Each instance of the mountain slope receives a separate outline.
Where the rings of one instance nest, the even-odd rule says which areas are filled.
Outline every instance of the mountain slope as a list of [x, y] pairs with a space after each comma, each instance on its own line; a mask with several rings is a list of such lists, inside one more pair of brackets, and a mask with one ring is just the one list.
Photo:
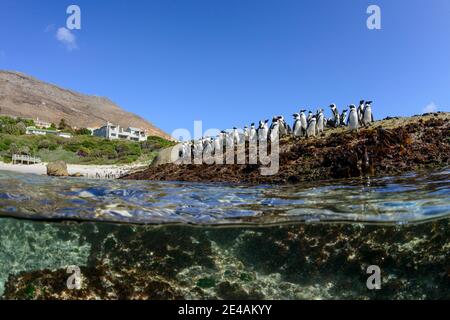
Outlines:
[[121, 108], [108, 99], [103, 97], [91, 96], [85, 95], [58, 87], [52, 84], [46, 83], [24, 74], [16, 72], [0, 71], [0, 114], [36, 119], [37, 117], [41, 120], [51, 122], [58, 124], [63, 117], [69, 125], [79, 127], [98, 127], [104, 125], [106, 120], [124, 127], [135, 127], [147, 129], [149, 135], [164, 137], [169, 139], [169, 135], [141, 117], [126, 111]]

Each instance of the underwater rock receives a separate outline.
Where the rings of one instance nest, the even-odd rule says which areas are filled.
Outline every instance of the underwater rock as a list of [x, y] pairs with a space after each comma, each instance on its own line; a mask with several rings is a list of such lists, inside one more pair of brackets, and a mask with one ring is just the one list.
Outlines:
[[[102, 224], [84, 226], [79, 240], [90, 244], [91, 252], [87, 266], [81, 266], [82, 285], [80, 290], [68, 290], [66, 286], [67, 273], [65, 269], [28, 271], [10, 275], [3, 298], [8, 299], [450, 299], [449, 251], [450, 245], [450, 218], [414, 225], [388, 226], [353, 224], [304, 224], [254, 228], [199, 228], [184, 226], [158, 226], [152, 227]], [[380, 290], [370, 290], [366, 287], [367, 269], [371, 265], [380, 266], [382, 283]]]

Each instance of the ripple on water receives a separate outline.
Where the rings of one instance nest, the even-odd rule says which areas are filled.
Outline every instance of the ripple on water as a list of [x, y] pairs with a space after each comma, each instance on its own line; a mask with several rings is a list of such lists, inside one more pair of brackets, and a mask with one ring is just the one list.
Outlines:
[[94, 180], [67, 178], [55, 178], [6, 172], [0, 172], [0, 214], [33, 219], [65, 219], [88, 220], [146, 224], [180, 223], [221, 225], [226, 224], [266, 224], [313, 221], [334, 221], [390, 223], [417, 222], [424, 220], [441, 218], [450, 214], [450, 169], [445, 169], [437, 172], [421, 172], [392, 177], [384, 177], [375, 179], [341, 180], [332, 182], [310, 183], [287, 186], [246, 186], [225, 184], [169, 182], [105, 180]]

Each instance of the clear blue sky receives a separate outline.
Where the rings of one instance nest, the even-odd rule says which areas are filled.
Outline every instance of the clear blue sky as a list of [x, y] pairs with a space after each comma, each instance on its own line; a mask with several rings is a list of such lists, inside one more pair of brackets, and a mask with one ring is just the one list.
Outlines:
[[[21, 71], [43, 80], [84, 93], [106, 96], [126, 109], [142, 116], [169, 133], [178, 127], [192, 130], [193, 120], [203, 120], [204, 128], [229, 128], [268, 118], [275, 113], [289, 116], [301, 107], [315, 109], [322, 105], [327, 111], [330, 103], [335, 102], [340, 109], [363, 98], [374, 100], [374, 111], [377, 119], [388, 115], [411, 115], [420, 113], [431, 103], [440, 111], [450, 111], [450, 0], [359, 0], [321, 1], [209, 0], [150, 0], [146, 1], [58, 0], [1, 0], [0, 5], [0, 69]], [[58, 28], [66, 26], [66, 7], [71, 4], [80, 5], [82, 29], [73, 31], [77, 42], [63, 44], [56, 36]], [[382, 29], [374, 31], [366, 28], [367, 8], [371, 3], [381, 6]]]

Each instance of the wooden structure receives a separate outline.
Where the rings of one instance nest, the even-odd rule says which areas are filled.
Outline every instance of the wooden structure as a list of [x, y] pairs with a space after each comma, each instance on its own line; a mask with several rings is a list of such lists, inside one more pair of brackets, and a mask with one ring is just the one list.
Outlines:
[[40, 158], [26, 155], [21, 155], [15, 154], [13, 155], [12, 156], [12, 163], [15, 164], [19, 164], [17, 163], [24, 164], [28, 164], [26, 165], [34, 164], [38, 164], [42, 162]]

